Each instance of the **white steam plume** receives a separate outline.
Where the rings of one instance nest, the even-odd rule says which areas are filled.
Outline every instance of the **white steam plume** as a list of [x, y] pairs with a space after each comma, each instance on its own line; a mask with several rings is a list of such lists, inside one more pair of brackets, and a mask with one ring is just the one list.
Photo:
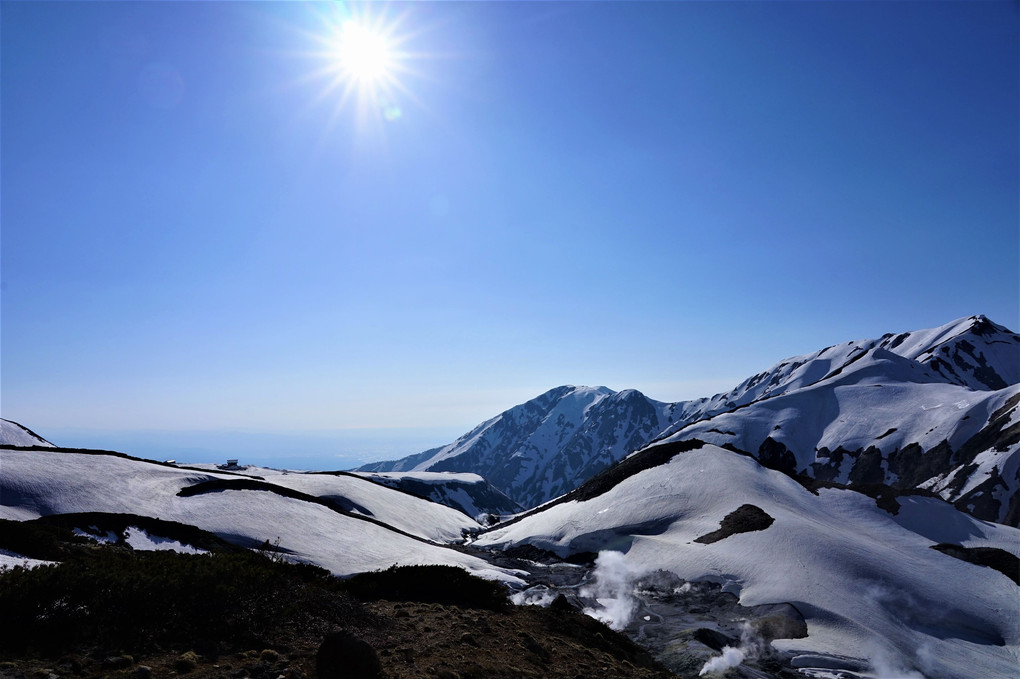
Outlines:
[[604, 551], [599, 553], [593, 573], [594, 582], [580, 589], [581, 596], [595, 598], [600, 607], [595, 608], [585, 608], [584, 613], [605, 623], [615, 630], [622, 630], [630, 623], [639, 604], [634, 594], [635, 581], [643, 574], [643, 570], [634, 567], [627, 562], [623, 553], [614, 551]]
[[699, 673], [699, 677], [709, 673], [723, 672], [728, 669], [736, 666], [742, 663], [745, 658], [744, 650], [727, 646], [722, 649], [722, 655], [716, 657], [709, 660], [702, 668]]
[[699, 676], [711, 673], [721, 673], [740, 664], [746, 659], [754, 659], [766, 653], [767, 649], [767, 644], [748, 622], [743, 622], [740, 645], [736, 648], [727, 646], [722, 649], [722, 654], [707, 661], [699, 672]]

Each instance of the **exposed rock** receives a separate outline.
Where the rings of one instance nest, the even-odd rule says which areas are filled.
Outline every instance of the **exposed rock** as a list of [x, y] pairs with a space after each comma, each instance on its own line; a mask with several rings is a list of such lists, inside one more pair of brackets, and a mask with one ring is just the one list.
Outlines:
[[736, 647], [740, 641], [722, 633], [717, 630], [709, 628], [698, 628], [693, 634], [693, 638], [697, 641], [717, 652], [728, 646]]
[[766, 437], [759, 448], [757, 458], [763, 466], [779, 471], [790, 474], [795, 473], [797, 464], [796, 458], [792, 452], [783, 444], [775, 440], [771, 437]]
[[764, 530], [773, 524], [774, 518], [757, 506], [745, 504], [730, 513], [722, 520], [720, 529], [696, 538], [695, 542], [706, 544], [710, 544], [739, 533]]
[[998, 571], [1020, 586], [1020, 558], [1002, 549], [986, 547], [969, 548], [953, 544], [942, 543], [930, 546], [931, 548], [953, 557], [976, 565], [988, 567]]
[[849, 480], [851, 484], [880, 484], [884, 482], [884, 472], [882, 468], [882, 455], [880, 450], [873, 446], [863, 451], [857, 458], [849, 474]]
[[794, 639], [807, 637], [808, 631], [806, 622], [800, 611], [793, 605], [789, 603], [779, 603], [777, 604], [768, 604], [750, 607], [754, 614], [759, 617], [752, 622], [752, 627], [767, 643], [775, 639]]

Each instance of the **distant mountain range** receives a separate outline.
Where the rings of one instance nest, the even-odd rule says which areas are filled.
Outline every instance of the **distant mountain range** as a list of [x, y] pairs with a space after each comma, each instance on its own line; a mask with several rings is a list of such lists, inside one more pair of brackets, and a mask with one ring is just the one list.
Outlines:
[[655, 441], [676, 441], [695, 438], [752, 454], [766, 466], [794, 475], [845, 484], [885, 484], [898, 489], [927, 489], [979, 518], [1016, 526], [1020, 521], [1020, 336], [982, 316], [970, 316], [936, 328], [849, 342], [785, 360], [741, 382], [732, 391], [692, 401], [662, 404], [634, 390], [616, 392], [605, 387], [560, 386], [490, 419], [448, 445], [397, 460], [360, 466], [366, 472], [450, 471], [478, 473], [523, 506], [534, 507], [571, 490], [624, 457]]

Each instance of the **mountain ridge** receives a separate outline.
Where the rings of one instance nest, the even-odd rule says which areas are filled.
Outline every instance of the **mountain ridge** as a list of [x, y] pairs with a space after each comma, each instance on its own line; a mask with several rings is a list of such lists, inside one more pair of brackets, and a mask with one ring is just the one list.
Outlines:
[[[780, 469], [826, 481], [886, 483], [898, 488], [928, 488], [982, 519], [1020, 524], [1020, 414], [1014, 401], [1020, 382], [1020, 336], [978, 314], [929, 329], [886, 334], [876, 339], [853, 340], [783, 360], [715, 396], [673, 403], [657, 402], [632, 389], [615, 392], [605, 387], [560, 386], [482, 423], [452, 443], [397, 460], [363, 465], [358, 471], [450, 471], [478, 473], [525, 507], [537, 506], [571, 490], [624, 457], [654, 442], [690, 438], [735, 446]], [[806, 426], [819, 433], [792, 439], [788, 432]], [[932, 472], [925, 479], [901, 471], [905, 465]], [[863, 393], [864, 386], [885, 389], [884, 395]], [[788, 409], [782, 417], [767, 414], [781, 404]], [[925, 431], [913, 425], [926, 421]]]

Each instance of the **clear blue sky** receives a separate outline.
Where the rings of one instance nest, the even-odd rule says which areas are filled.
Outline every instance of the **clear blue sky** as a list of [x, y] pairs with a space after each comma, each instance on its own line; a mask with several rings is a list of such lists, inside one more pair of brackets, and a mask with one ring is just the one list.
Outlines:
[[[1016, 2], [426, 3], [360, 6], [340, 3], [4, 3], [0, 4], [2, 48], [2, 413], [61, 443], [164, 452], [202, 431], [216, 432], [216, 449], [241, 454], [254, 441], [229, 432], [273, 434], [278, 458], [341, 455], [351, 462], [383, 454], [355, 438], [374, 437], [391, 457], [447, 442], [479, 421], [562, 383], [634, 388], [663, 401], [710, 395], [781, 359], [845, 340], [933, 326], [977, 312], [1020, 330], [1018, 202], [1018, 6]], [[350, 16], [387, 30], [399, 57], [396, 86], [374, 108], [345, 93], [323, 41]]]

